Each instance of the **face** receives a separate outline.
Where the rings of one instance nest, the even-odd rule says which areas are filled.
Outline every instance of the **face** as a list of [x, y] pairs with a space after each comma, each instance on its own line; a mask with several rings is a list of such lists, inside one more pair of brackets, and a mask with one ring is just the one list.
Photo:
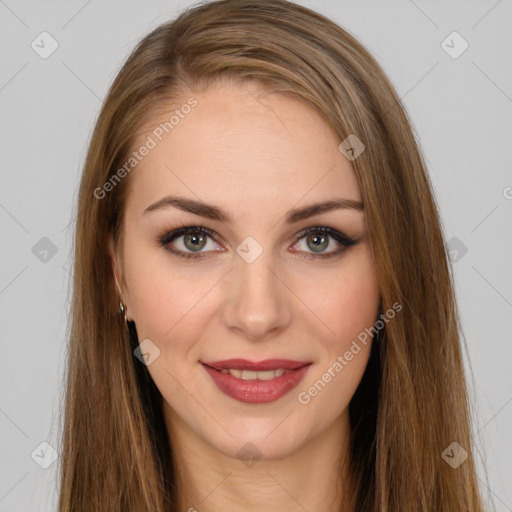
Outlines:
[[[337, 148], [340, 142], [321, 118], [303, 102], [268, 92], [256, 83], [217, 86], [199, 94], [184, 95], [182, 101], [172, 105], [134, 145], [139, 148], [151, 138], [155, 144], [131, 172], [124, 219], [124, 239], [117, 258], [110, 247], [128, 318], [134, 320], [149, 372], [164, 398], [164, 411], [169, 428], [185, 429], [206, 445], [233, 458], [250, 441], [269, 459], [287, 456], [348, 417], [348, 404], [360, 381], [369, 356], [370, 344], [354, 343], [360, 333], [374, 325], [378, 311], [379, 293], [358, 185], [351, 163]], [[269, 362], [263, 374], [248, 363], [227, 362], [224, 366], [241, 371], [225, 372], [203, 364], [241, 358], [253, 362], [281, 359], [289, 362]], [[169, 133], [161, 128], [176, 108], [181, 114]], [[311, 205], [338, 201], [336, 208], [308, 209]]]

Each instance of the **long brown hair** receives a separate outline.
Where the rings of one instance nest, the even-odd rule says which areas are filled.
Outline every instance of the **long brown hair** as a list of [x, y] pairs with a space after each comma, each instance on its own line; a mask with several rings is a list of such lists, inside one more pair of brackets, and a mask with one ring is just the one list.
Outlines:
[[[471, 418], [462, 357], [460, 331], [452, 277], [436, 207], [424, 161], [399, 97], [373, 57], [353, 36], [328, 19], [308, 9], [284, 0], [221, 0], [194, 7], [148, 34], [132, 52], [111, 86], [92, 135], [79, 190], [74, 251], [75, 260], [69, 338], [65, 412], [62, 434], [61, 481], [59, 511], [175, 511], [177, 506], [176, 472], [161, 409], [162, 397], [145, 368], [132, 354], [139, 341], [133, 323], [127, 329], [118, 310], [119, 304], [106, 243], [111, 235], [118, 249], [123, 227], [123, 211], [130, 175], [104, 189], [128, 158], [135, 139], [153, 114], [185, 91], [203, 90], [217, 79], [258, 81], [272, 91], [300, 98], [317, 111], [343, 142], [352, 133], [367, 146], [352, 163], [361, 191], [380, 290], [382, 310], [389, 310], [397, 300], [404, 307], [374, 341], [367, 369], [350, 405], [351, 437], [351, 469], [354, 476], [356, 510], [375, 512], [480, 512], [483, 508], [476, 477], [471, 434]], [[456, 470], [441, 455], [455, 441], [469, 456]]]

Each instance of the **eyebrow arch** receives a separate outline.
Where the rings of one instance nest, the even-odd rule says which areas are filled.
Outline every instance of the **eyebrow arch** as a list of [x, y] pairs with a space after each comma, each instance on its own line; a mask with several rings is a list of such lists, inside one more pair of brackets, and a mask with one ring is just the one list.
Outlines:
[[[166, 196], [146, 208], [143, 215], [165, 207], [171, 206], [196, 215], [226, 223], [232, 223], [231, 216], [216, 206], [180, 196]], [[363, 205], [360, 201], [348, 199], [337, 199], [313, 204], [304, 207], [291, 209], [285, 216], [285, 220], [287, 224], [292, 224], [310, 217], [323, 213], [337, 209], [351, 209], [359, 211], [363, 211]]]

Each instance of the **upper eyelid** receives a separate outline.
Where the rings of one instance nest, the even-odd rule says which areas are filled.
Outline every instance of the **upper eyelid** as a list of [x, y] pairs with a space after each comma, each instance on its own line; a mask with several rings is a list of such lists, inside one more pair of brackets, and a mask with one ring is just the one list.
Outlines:
[[[202, 225], [183, 225], [172, 229], [166, 230], [162, 236], [158, 237], [159, 240], [163, 240], [172, 233], [174, 235], [165, 243], [168, 244], [181, 237], [189, 231], [196, 231], [204, 233], [217, 243], [218, 243], [217, 236], [222, 240], [224, 239], [213, 230]], [[343, 232], [331, 227], [318, 224], [304, 228], [294, 235], [294, 243], [296, 243], [312, 232], [316, 231], [324, 234], [330, 237], [338, 244], [342, 246], [346, 245], [341, 241], [336, 239], [336, 234], [350, 242], [355, 242], [358, 241], [348, 236]]]

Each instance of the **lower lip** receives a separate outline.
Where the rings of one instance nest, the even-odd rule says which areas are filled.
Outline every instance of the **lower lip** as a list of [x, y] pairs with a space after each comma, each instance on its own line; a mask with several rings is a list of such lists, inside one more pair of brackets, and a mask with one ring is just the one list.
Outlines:
[[228, 373], [221, 372], [203, 364], [203, 366], [219, 389], [227, 395], [241, 402], [256, 404], [267, 403], [277, 400], [289, 392], [298, 385], [308, 370], [311, 364], [302, 367], [268, 381], [262, 380], [245, 380], [237, 378]]

